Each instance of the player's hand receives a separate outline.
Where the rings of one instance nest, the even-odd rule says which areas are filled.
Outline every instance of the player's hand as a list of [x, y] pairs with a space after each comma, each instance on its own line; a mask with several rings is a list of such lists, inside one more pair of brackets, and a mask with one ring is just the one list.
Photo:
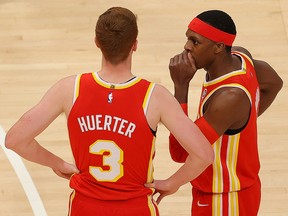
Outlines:
[[73, 174], [78, 173], [79, 173], [79, 171], [75, 165], [73, 164], [68, 163], [64, 161], [63, 161], [62, 165], [61, 163], [59, 167], [60, 168], [54, 169], [53, 170], [57, 175], [61, 177], [69, 180]]
[[197, 70], [197, 68], [195, 64], [195, 62], [192, 56], [188, 51], [184, 50], [183, 52], [177, 55], [170, 59], [169, 67], [170, 73], [171, 78], [175, 86], [188, 86], [191, 80], [195, 74]]
[[171, 184], [170, 183], [168, 180], [154, 180], [154, 182], [152, 183], [147, 183], [144, 185], [148, 188], [154, 188], [155, 190], [154, 195], [159, 194], [159, 195], [156, 200], [156, 203], [159, 204], [164, 197], [169, 195], [173, 194], [178, 191], [179, 187], [176, 187]]

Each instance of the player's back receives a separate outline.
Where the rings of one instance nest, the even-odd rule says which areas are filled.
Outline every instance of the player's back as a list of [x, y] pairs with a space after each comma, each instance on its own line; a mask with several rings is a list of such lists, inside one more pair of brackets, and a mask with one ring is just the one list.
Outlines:
[[101, 201], [120, 201], [131, 200], [137, 198], [144, 198], [146, 203], [151, 197], [153, 191], [144, 186], [145, 183], [153, 181], [153, 169], [154, 145], [155, 137], [148, 124], [145, 115], [145, 111], [149, 102], [149, 97], [153, 89], [153, 84], [145, 80], [136, 77], [122, 84], [111, 84], [104, 81], [95, 73], [86, 73], [78, 76], [76, 80], [76, 95], [74, 103], [68, 118], [68, 127], [71, 146], [77, 167], [81, 173], [73, 175], [70, 181], [70, 186], [78, 193], [86, 197]]
[[123, 84], [115, 84], [111, 85], [102, 80], [94, 73], [83, 74], [79, 79], [78, 95], [68, 118], [68, 126], [71, 145], [76, 164], [81, 173], [71, 179], [71, 183], [73, 188], [73, 182], [84, 184], [88, 191], [81, 191], [86, 195], [99, 199], [110, 200], [127, 199], [152, 192], [144, 187], [144, 183], [148, 182], [152, 180], [152, 159], [154, 152], [154, 137], [146, 119], [143, 107], [147, 91], [151, 83], [139, 78], [135, 78]]

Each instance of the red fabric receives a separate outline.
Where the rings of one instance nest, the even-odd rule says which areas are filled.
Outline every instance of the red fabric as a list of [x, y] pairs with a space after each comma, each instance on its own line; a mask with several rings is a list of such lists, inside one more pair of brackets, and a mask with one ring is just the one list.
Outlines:
[[[260, 204], [261, 196], [261, 184], [259, 178], [256, 183], [251, 186], [240, 191], [235, 191], [227, 193], [216, 194], [203, 192], [194, 187], [192, 189], [193, 199], [192, 206], [191, 215], [195, 216], [202, 215], [213, 215], [213, 212], [222, 212], [221, 216], [226, 216], [231, 215], [231, 211], [235, 213], [235, 215], [248, 216], [257, 216]], [[229, 199], [229, 197], [235, 199], [234, 202]]]
[[[170, 134], [169, 139], [169, 148], [171, 157], [175, 162], [179, 162], [181, 163], [185, 162], [186, 158], [187, 158], [188, 154], [184, 148], [182, 147], [172, 134]], [[220, 137], [217, 133], [209, 124], [205, 119], [204, 117], [201, 118], [195, 121], [195, 123], [211, 144], [212, 144]], [[186, 103], [184, 104], [180, 104], [183, 110], [186, 115], [188, 114], [188, 107]]]
[[202, 117], [198, 119], [194, 123], [198, 126], [202, 133], [203, 133], [210, 143], [211, 144], [212, 144], [220, 137], [213, 127], [209, 125], [209, 124], [204, 117]]
[[236, 35], [230, 34], [220, 30], [204, 22], [198, 18], [194, 18], [190, 23], [188, 27], [191, 30], [213, 41], [218, 42], [223, 42], [225, 45], [232, 46], [233, 42], [234, 42]]
[[188, 107], [187, 103], [183, 103], [179, 105], [183, 108], [182, 109], [187, 116], [188, 116]]
[[223, 193], [242, 190], [254, 184], [258, 179], [258, 175], [260, 167], [257, 139], [257, 121], [259, 100], [260, 98], [258, 81], [252, 64], [250, 59], [240, 53], [233, 52], [232, 54], [238, 56], [242, 61], [242, 67], [240, 70], [234, 71], [215, 80], [209, 81], [204, 81], [202, 89], [198, 113], [199, 118], [203, 117], [205, 112], [204, 107], [215, 91], [221, 88], [232, 87], [238, 88], [243, 90], [251, 101], [251, 108], [249, 120], [244, 129], [235, 134], [224, 134], [212, 144], [215, 154], [215, 162], [210, 166], [200, 175], [192, 181], [192, 185], [203, 192], [212, 193]]
[[96, 216], [94, 215], [101, 216], [106, 216], [110, 215], [117, 216], [133, 216], [137, 215], [146, 216], [150, 216], [152, 215], [159, 216], [159, 212], [158, 209], [157, 204], [153, 201], [152, 196], [142, 197], [131, 199], [120, 201], [111, 201], [99, 200], [87, 197], [80, 194], [74, 191], [70, 196], [69, 205], [69, 211], [68, 216]]
[[79, 94], [68, 117], [68, 124], [70, 143], [77, 167], [81, 173], [73, 175], [70, 181], [70, 187], [84, 196], [100, 200], [129, 200], [139, 197], [146, 197], [153, 194], [153, 190], [145, 187], [145, 183], [153, 180], [153, 169], [150, 168], [154, 155], [154, 145], [155, 137], [152, 133], [148, 124], [143, 108], [143, 103], [151, 82], [138, 78], [124, 84], [116, 85], [112, 88], [98, 77], [94, 76], [90, 72], [81, 76], [79, 87]]

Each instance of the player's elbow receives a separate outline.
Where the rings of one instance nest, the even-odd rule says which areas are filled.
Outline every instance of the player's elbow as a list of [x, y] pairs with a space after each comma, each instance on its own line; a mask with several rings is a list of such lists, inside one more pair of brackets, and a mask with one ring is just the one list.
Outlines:
[[279, 76], [276, 83], [277, 88], [277, 92], [278, 92], [282, 89], [283, 85], [283, 81]]
[[173, 153], [170, 151], [170, 154], [173, 161], [179, 163], [184, 163], [185, 162], [188, 155], [187, 152], [185, 155], [181, 154], [177, 154]]
[[17, 141], [15, 140], [15, 136], [14, 136], [9, 132], [8, 132], [5, 137], [5, 141], [4, 144], [6, 148], [11, 150], [15, 150], [17, 146]]
[[215, 157], [214, 151], [212, 147], [208, 150], [210, 151], [207, 151], [207, 154], [205, 158], [206, 158], [205, 161], [207, 164], [207, 166], [211, 165], [214, 161]]
[[210, 145], [209, 147], [204, 150], [206, 151], [201, 152], [203, 153], [198, 155], [200, 158], [204, 166], [208, 167], [210, 165], [214, 162], [215, 156], [213, 148]]

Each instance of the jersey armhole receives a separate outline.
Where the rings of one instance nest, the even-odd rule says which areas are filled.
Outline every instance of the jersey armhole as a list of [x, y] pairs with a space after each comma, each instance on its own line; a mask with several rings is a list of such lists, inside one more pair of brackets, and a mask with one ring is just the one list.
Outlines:
[[[146, 119], [146, 117], [148, 108], [152, 93], [155, 87], [155, 83], [150, 83], [145, 95], [142, 106], [143, 108], [144, 114]], [[150, 129], [153, 135], [156, 137], [156, 134], [157, 130], [155, 131], [149, 126]]]
[[74, 104], [79, 95], [79, 90], [80, 84], [81, 74], [78, 74], [75, 79], [74, 85], [74, 89], [73, 100], [72, 104]]
[[145, 116], [146, 116], [148, 107], [151, 97], [153, 91], [155, 86], [155, 83], [150, 83], [150, 84], [146, 92], [146, 94], [144, 98], [142, 106], [144, 111]]
[[251, 58], [246, 54], [242, 52], [237, 51], [233, 51], [232, 54], [236, 54], [240, 56], [244, 57], [250, 62], [253, 67], [254, 67], [254, 64]]

